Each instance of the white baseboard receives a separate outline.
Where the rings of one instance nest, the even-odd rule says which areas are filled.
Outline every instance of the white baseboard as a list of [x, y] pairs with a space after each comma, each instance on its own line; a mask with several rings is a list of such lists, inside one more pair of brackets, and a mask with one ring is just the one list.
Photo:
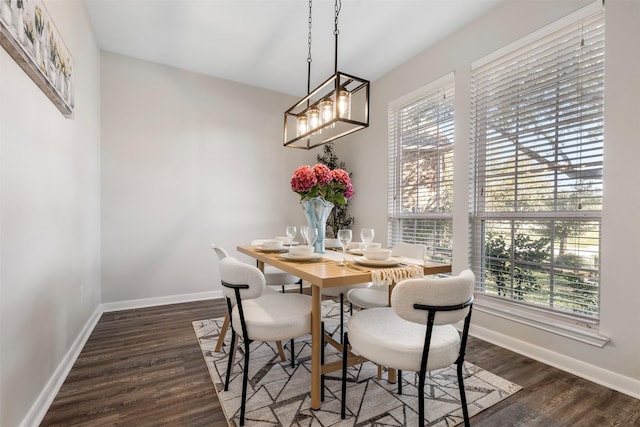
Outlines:
[[141, 308], [164, 305], [191, 302], [212, 299], [224, 298], [222, 290], [217, 290], [215, 291], [167, 296], [115, 302], [107, 303], [103, 303], [101, 306], [102, 312], [107, 312]]
[[470, 335], [517, 353], [567, 372], [638, 399], [640, 399], [640, 381], [615, 373], [581, 361], [531, 344], [496, 332], [486, 328], [472, 325], [470, 331]]
[[76, 361], [85, 344], [99, 320], [102, 314], [101, 308], [97, 307], [65, 355], [63, 359], [45, 386], [21, 423], [19, 427], [26, 427], [39, 426], [44, 418], [49, 408]]

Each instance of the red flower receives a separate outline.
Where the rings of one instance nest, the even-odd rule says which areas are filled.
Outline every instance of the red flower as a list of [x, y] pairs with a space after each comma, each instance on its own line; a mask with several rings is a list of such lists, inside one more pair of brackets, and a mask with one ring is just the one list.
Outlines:
[[307, 165], [302, 166], [295, 170], [292, 178], [290, 184], [292, 190], [301, 195], [301, 200], [310, 199], [316, 197], [322, 197], [331, 203], [343, 205], [353, 196], [354, 190], [348, 173], [341, 169], [330, 170], [326, 165], [318, 163], [312, 167]]
[[316, 175], [310, 167], [311, 166], [306, 165], [302, 166], [295, 170], [292, 178], [290, 184], [293, 191], [299, 193], [305, 193], [312, 189], [317, 184], [317, 180]]
[[313, 173], [314, 171], [319, 186], [321, 187], [329, 183], [333, 179], [332, 175], [332, 171], [326, 165], [322, 164], [317, 164], [313, 166]]

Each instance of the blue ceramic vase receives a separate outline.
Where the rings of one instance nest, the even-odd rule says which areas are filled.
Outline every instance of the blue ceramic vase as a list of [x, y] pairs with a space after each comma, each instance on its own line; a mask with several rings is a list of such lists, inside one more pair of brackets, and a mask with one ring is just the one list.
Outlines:
[[301, 202], [303, 211], [304, 211], [309, 226], [317, 230], [317, 238], [314, 244], [314, 253], [325, 253], [325, 239], [326, 223], [332, 209], [334, 208], [334, 204], [321, 197], [315, 197], [310, 199], [306, 199]]

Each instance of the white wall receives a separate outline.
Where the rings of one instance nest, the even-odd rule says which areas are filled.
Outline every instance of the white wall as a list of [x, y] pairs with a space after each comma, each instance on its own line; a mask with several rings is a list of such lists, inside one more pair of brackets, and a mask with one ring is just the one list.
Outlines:
[[74, 120], [66, 119], [5, 51], [0, 48], [0, 307], [0, 426], [18, 426], [45, 387], [100, 303], [99, 141], [100, 135], [99, 54], [83, 2], [62, 2], [47, 2], [46, 6], [74, 59], [76, 108]]
[[[98, 53], [83, 2], [47, 2], [47, 6], [74, 57], [76, 68], [76, 115], [67, 121], [1, 48], [0, 54], [0, 425], [16, 425], [29, 417], [28, 411], [58, 369], [100, 303], [194, 295], [219, 289], [219, 282], [208, 244], [214, 241], [230, 249], [255, 237], [281, 235], [286, 223], [304, 224], [297, 197], [289, 188], [290, 173], [300, 164], [313, 164], [320, 149], [306, 151], [281, 148], [282, 112], [296, 100], [287, 96], [107, 53]], [[636, 0], [608, 0], [607, 5], [605, 208], [603, 215], [601, 331], [612, 339], [602, 350], [478, 312], [474, 313], [474, 332], [491, 333], [491, 340], [612, 386], [639, 394], [640, 315], [634, 306], [640, 295], [634, 268], [640, 259], [640, 223], [636, 220], [640, 205], [636, 160], [640, 154], [638, 94], [640, 90], [640, 55], [635, 45], [640, 38], [640, 6]], [[336, 143], [336, 152], [354, 174], [355, 198], [350, 202], [356, 228], [375, 226], [378, 241], [386, 242], [387, 104], [453, 70], [456, 74], [456, 155], [454, 269], [458, 271], [467, 265], [467, 173], [470, 73], [470, 62], [588, 3], [576, 0], [545, 2], [521, 0], [508, 2], [461, 31], [429, 49], [372, 84], [371, 127]]]
[[221, 288], [213, 252], [208, 248], [211, 242], [221, 244], [234, 255], [237, 244], [248, 244], [251, 239], [283, 235], [286, 223], [303, 224], [304, 218], [296, 195], [288, 188], [291, 175], [297, 164], [315, 162], [315, 153], [282, 148], [283, 112], [297, 100], [292, 97], [110, 53], [102, 53], [102, 281], [104, 302], [111, 302], [209, 292]]
[[[640, 156], [640, 100], [640, 51], [636, 48], [640, 37], [640, 2], [627, 0], [607, 0], [606, 5], [606, 70], [604, 188], [605, 193], [603, 213], [601, 265], [601, 315], [600, 332], [612, 339], [603, 349], [493, 316], [476, 310], [474, 314], [472, 332], [499, 344], [639, 397], [640, 393], [640, 311], [636, 306], [640, 298], [640, 289], [636, 267], [640, 261], [640, 196], [637, 160]], [[355, 172], [353, 181], [356, 193], [351, 210], [357, 221], [356, 227], [371, 226], [383, 233], [386, 229], [387, 143], [387, 112], [389, 103], [454, 70], [456, 78], [456, 127], [454, 225], [454, 271], [459, 271], [468, 265], [468, 164], [470, 132], [470, 71], [472, 62], [578, 9], [590, 1], [507, 1], [475, 22], [399, 67], [372, 84], [371, 127], [350, 137], [344, 144], [338, 144], [339, 151]]]

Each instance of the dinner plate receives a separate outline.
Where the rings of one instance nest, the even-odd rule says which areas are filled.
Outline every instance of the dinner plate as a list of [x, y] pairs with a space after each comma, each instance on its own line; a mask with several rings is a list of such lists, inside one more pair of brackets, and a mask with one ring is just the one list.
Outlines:
[[321, 260], [322, 256], [318, 254], [306, 255], [294, 255], [290, 253], [284, 253], [279, 256], [282, 259], [289, 261], [307, 262]]
[[[291, 244], [291, 246], [295, 246], [300, 245], [300, 242], [298, 241], [292, 241]], [[289, 247], [289, 242], [287, 241], [283, 241], [283, 246], [285, 247]]]
[[392, 257], [386, 260], [370, 260], [364, 257], [355, 257], [354, 260], [356, 263], [364, 266], [375, 267], [390, 267], [398, 265], [402, 261], [398, 258]]
[[341, 245], [339, 243], [338, 239], [334, 239], [328, 238], [326, 239], [325, 240], [325, 248], [328, 249], [342, 249]]
[[262, 246], [258, 246], [255, 248], [259, 251], [264, 252], [277, 253], [288, 252], [288, 247], [274, 248], [266, 248]]
[[363, 255], [363, 250], [358, 248], [352, 248], [354, 249], [349, 249], [348, 252], [355, 255]]

